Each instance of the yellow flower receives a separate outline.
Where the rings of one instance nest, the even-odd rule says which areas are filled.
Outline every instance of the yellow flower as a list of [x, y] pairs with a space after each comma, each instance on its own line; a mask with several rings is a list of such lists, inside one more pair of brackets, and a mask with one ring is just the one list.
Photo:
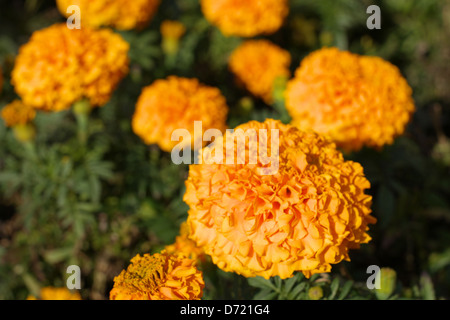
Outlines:
[[96, 30], [85, 27], [79, 30], [67, 28], [66, 24], [56, 24], [42, 30], [34, 32], [29, 42], [20, 48], [12, 74], [12, 83], [25, 104], [41, 110], [50, 111], [59, 111], [70, 108], [72, 104], [84, 98], [88, 99], [92, 106], [102, 106], [107, 102], [120, 81], [128, 72], [128, 55], [129, 46], [120, 35], [114, 33], [110, 30]]
[[172, 244], [165, 247], [168, 253], [174, 254], [178, 254], [183, 255], [191, 259], [198, 261], [205, 261], [206, 256], [202, 248], [199, 248], [194, 241], [189, 238], [189, 227], [187, 223], [183, 222], [180, 227], [180, 235], [176, 237], [175, 243]]
[[248, 0], [244, 1], [240, 0], [201, 0], [201, 4], [202, 10], [207, 20], [212, 24], [218, 27], [224, 35], [229, 36], [251, 37], [263, 34], [271, 34], [277, 31], [282, 25], [289, 11], [288, 0]]
[[[210, 162], [208, 149], [217, 147], [212, 145], [203, 149], [204, 160], [201, 164], [191, 165], [186, 183], [186, 192], [183, 199], [189, 205], [188, 222], [190, 229], [190, 238], [209, 255], [217, 266], [225, 271], [235, 272], [246, 277], [260, 276], [269, 278], [277, 275], [284, 279], [292, 276], [295, 271], [301, 271], [308, 277], [315, 273], [331, 271], [331, 265], [349, 259], [348, 251], [370, 241], [370, 236], [366, 233], [369, 223], [375, 223], [376, 219], [370, 215], [371, 197], [363, 192], [371, 185], [364, 175], [362, 166], [358, 163], [344, 160], [342, 153], [336, 149], [336, 145], [316, 133], [302, 131], [290, 125], [285, 125], [278, 121], [269, 119], [264, 122], [251, 121], [237, 127], [233, 133], [228, 133], [213, 144], [232, 145], [234, 149], [225, 148], [223, 159], [232, 164], [217, 164]], [[279, 159], [278, 171], [269, 175], [263, 169], [268, 165], [259, 158], [257, 162], [250, 162], [250, 155], [258, 146], [261, 155], [261, 148], [268, 147], [267, 153]], [[255, 144], [246, 143], [245, 148], [239, 148], [237, 135], [248, 134], [250, 129], [256, 133]], [[279, 144], [266, 145], [278, 133]], [[227, 158], [234, 155], [236, 160], [232, 162]]]
[[197, 79], [189, 79], [172, 76], [168, 78], [156, 80], [153, 84], [144, 88], [138, 100], [132, 122], [132, 126], [135, 133], [147, 144], [152, 144], [157, 143], [163, 151], [170, 152], [174, 146], [181, 142], [171, 140], [172, 132], [177, 129], [185, 129], [189, 131], [191, 135], [192, 141], [186, 141], [185, 144], [194, 143], [194, 121], [202, 121], [202, 135], [207, 129], [214, 128], [223, 131], [226, 129], [226, 121], [228, 110], [225, 97], [221, 93], [219, 89], [201, 84]]
[[135, 0], [131, 1], [127, 0], [57, 0], [57, 4], [60, 11], [64, 16], [69, 17], [73, 12], [67, 13], [67, 8], [72, 5], [78, 5], [81, 13], [81, 20], [82, 28], [87, 27], [93, 27], [97, 28], [101, 26], [110, 26], [121, 30], [140, 29], [146, 26], [151, 20], [155, 14], [160, 4], [160, 0]]
[[82, 300], [80, 295], [78, 291], [72, 292], [67, 288], [45, 287], [41, 289], [40, 294], [40, 299], [33, 296], [29, 296], [26, 300]]
[[6, 126], [13, 127], [19, 125], [25, 125], [29, 123], [34, 119], [36, 115], [36, 111], [31, 107], [25, 104], [19, 100], [15, 100], [4, 107], [1, 111], [1, 116], [5, 122]]
[[248, 40], [242, 43], [231, 55], [229, 62], [229, 68], [251, 93], [256, 96], [262, 98], [265, 102], [269, 104], [273, 103], [274, 89], [274, 83], [277, 78], [288, 78], [290, 75], [289, 67], [291, 62], [291, 57], [288, 51], [281, 48], [267, 40]]
[[178, 39], [185, 33], [186, 29], [184, 25], [181, 22], [168, 20], [164, 20], [161, 24], [160, 30], [163, 37], [173, 38]]
[[181, 38], [186, 31], [186, 29], [184, 25], [178, 21], [164, 20], [161, 25], [160, 29], [162, 36], [162, 45], [164, 52], [169, 54], [176, 53], [178, 50], [179, 39]]
[[110, 293], [110, 300], [200, 300], [203, 294], [204, 283], [202, 275], [202, 272], [198, 271], [195, 265], [195, 261], [178, 255], [172, 255], [164, 251], [153, 255], [145, 254], [143, 256], [137, 255], [131, 260], [131, 264], [116, 277], [114, 279], [114, 286]]
[[391, 144], [395, 138], [403, 133], [415, 108], [412, 96], [412, 90], [397, 67], [378, 57], [362, 56], [345, 51], [341, 51], [336, 48], [324, 48], [311, 54], [303, 60], [293, 79], [288, 82], [285, 94], [286, 107], [293, 119], [292, 123], [302, 129], [311, 129], [319, 133], [329, 136], [340, 147], [347, 151], [356, 151], [365, 146], [379, 148], [386, 144]]

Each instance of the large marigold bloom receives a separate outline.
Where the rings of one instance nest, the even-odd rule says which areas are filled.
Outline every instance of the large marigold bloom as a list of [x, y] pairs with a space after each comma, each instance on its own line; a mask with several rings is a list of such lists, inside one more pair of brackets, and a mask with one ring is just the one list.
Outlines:
[[49, 287], [45, 287], [40, 290], [40, 297], [38, 298], [31, 296], [28, 297], [27, 300], [82, 300], [80, 295], [78, 291], [72, 292], [66, 288]]
[[176, 238], [174, 243], [165, 247], [168, 253], [182, 255], [194, 260], [199, 261], [205, 261], [206, 257], [205, 253], [202, 248], [198, 247], [194, 241], [189, 237], [189, 228], [187, 222], [183, 222], [180, 227], [180, 234]]
[[57, 0], [57, 4], [60, 11], [64, 16], [68, 17], [74, 13], [67, 10], [71, 5], [78, 5], [81, 12], [81, 19], [82, 29], [86, 26], [97, 28], [101, 26], [107, 26], [116, 28], [122, 30], [139, 29], [146, 26], [151, 20], [155, 14], [161, 1], [159, 0], [135, 0], [131, 1], [127, 0]]
[[145, 254], [143, 256], [137, 255], [131, 260], [131, 264], [116, 277], [114, 279], [114, 286], [110, 293], [110, 300], [200, 300], [203, 294], [204, 282], [201, 271], [197, 270], [195, 261], [181, 256], [169, 254], [165, 251], [153, 255]]
[[312, 129], [317, 132], [327, 135], [336, 142], [338, 146], [348, 151], [355, 151], [365, 146], [378, 148], [386, 144], [391, 144], [396, 137], [404, 132], [406, 126], [415, 108], [412, 96], [412, 90], [396, 66], [378, 57], [362, 56], [345, 51], [341, 51], [336, 48], [324, 48], [311, 54], [303, 60], [293, 79], [289, 81], [285, 92], [286, 106], [293, 120], [293, 124], [302, 129]]
[[7, 105], [2, 109], [0, 114], [4, 121], [7, 127], [13, 127], [19, 125], [25, 125], [31, 122], [35, 118], [36, 114], [35, 109], [25, 104], [19, 100], [15, 100]]
[[107, 29], [101, 30], [96, 30], [85, 27], [79, 30], [75, 29], [71, 30], [67, 28], [66, 24], [56, 24], [45, 29], [34, 32], [29, 42], [20, 48], [12, 74], [12, 81], [16, 91], [21, 97], [24, 103], [38, 109], [48, 111], [59, 111], [70, 108], [73, 103], [87, 98], [92, 106], [101, 106], [106, 103], [122, 78], [127, 74], [129, 60], [128, 55], [129, 45], [120, 36]]
[[236, 76], [239, 81], [254, 95], [261, 98], [268, 104], [273, 103], [273, 96], [274, 84], [277, 78], [288, 78], [290, 75], [290, 69], [291, 57], [289, 52], [283, 49], [267, 40], [247, 40], [234, 50], [229, 59], [229, 68]]
[[201, 0], [201, 4], [202, 10], [207, 20], [212, 24], [218, 27], [224, 35], [231, 36], [251, 37], [263, 34], [271, 34], [277, 31], [282, 25], [289, 11], [288, 0], [282, 0]]
[[[203, 149], [203, 163], [190, 166], [184, 201], [189, 205], [188, 220], [191, 238], [211, 256], [213, 263], [225, 271], [232, 271], [247, 277], [255, 276], [288, 278], [296, 271], [301, 271], [308, 277], [317, 272], [329, 272], [332, 264], [349, 259], [348, 250], [358, 247], [372, 238], [366, 233], [369, 223], [375, 223], [376, 219], [370, 215], [371, 196], [363, 192], [371, 185], [364, 175], [362, 166], [358, 163], [344, 160], [341, 152], [337, 150], [335, 144], [313, 132], [304, 132], [293, 126], [283, 124], [279, 121], [269, 119], [262, 123], [252, 121], [237, 127], [234, 133], [226, 135]], [[279, 160], [278, 170], [267, 175], [267, 161], [261, 162], [266, 145], [269, 153]], [[211, 155], [216, 153], [218, 144], [230, 146], [224, 147], [223, 164], [212, 163]], [[254, 143], [246, 143], [245, 148], [239, 147], [237, 135], [247, 134]], [[258, 161], [250, 162], [252, 152], [258, 152]], [[269, 143], [278, 132], [278, 143]]]
[[[162, 150], [170, 152], [175, 145], [186, 143], [186, 145], [193, 144], [195, 136], [194, 132], [195, 126], [194, 121], [202, 121], [202, 132], [199, 132], [197, 138], [202, 139], [203, 134], [206, 130], [214, 128], [223, 131], [226, 129], [226, 121], [228, 110], [225, 97], [221, 93], [219, 89], [201, 84], [197, 79], [189, 79], [172, 76], [166, 79], [161, 79], [157, 80], [152, 84], [144, 88], [138, 100], [132, 122], [132, 126], [135, 133], [147, 144], [158, 144]], [[172, 133], [177, 129], [185, 129], [189, 131], [192, 141], [172, 141]]]

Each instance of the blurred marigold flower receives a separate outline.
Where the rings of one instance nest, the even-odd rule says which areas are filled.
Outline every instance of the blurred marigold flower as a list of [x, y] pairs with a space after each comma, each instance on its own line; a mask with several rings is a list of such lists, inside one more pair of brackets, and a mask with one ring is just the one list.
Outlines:
[[208, 129], [214, 128], [223, 132], [226, 128], [226, 120], [228, 112], [228, 108], [225, 97], [221, 93], [219, 89], [201, 84], [197, 79], [182, 78], [174, 76], [171, 76], [166, 79], [161, 79], [157, 80], [152, 84], [144, 88], [138, 100], [132, 122], [132, 126], [135, 133], [147, 144], [158, 144], [162, 150], [170, 152], [174, 146], [180, 143], [171, 139], [173, 131], [177, 129], [185, 129], [189, 131], [191, 135], [192, 141], [186, 141], [187, 145], [190, 142], [194, 143], [194, 121], [202, 121], [202, 129], [201, 136]]
[[[241, 164], [217, 164], [204, 161], [200, 164], [190, 166], [184, 201], [189, 205], [188, 220], [191, 238], [211, 256], [213, 263], [225, 271], [232, 271], [247, 277], [260, 276], [267, 278], [277, 275], [284, 279], [292, 276], [295, 271], [301, 271], [308, 277], [315, 273], [331, 271], [331, 265], [349, 259], [348, 251], [370, 241], [370, 236], [366, 233], [369, 223], [375, 223], [376, 219], [370, 215], [372, 198], [363, 191], [371, 186], [364, 175], [362, 166], [358, 163], [344, 160], [342, 153], [336, 149], [335, 144], [313, 132], [304, 132], [293, 126], [283, 124], [277, 120], [268, 119], [264, 122], [251, 121], [236, 128], [233, 134], [226, 133], [221, 144], [235, 140], [234, 155], [247, 160]], [[278, 150], [279, 170], [273, 175], [262, 175], [260, 169], [267, 164], [250, 164], [246, 155], [251, 152], [249, 143], [237, 153], [235, 134], [240, 129], [245, 133], [249, 128], [259, 132], [257, 144], [264, 146], [261, 136], [264, 129], [268, 132], [266, 139], [270, 138], [272, 130], [278, 130], [279, 138]], [[271, 146], [267, 152], [277, 154]]]
[[186, 28], [181, 22], [168, 20], [164, 20], [161, 24], [160, 29], [162, 36], [162, 46], [165, 53], [171, 54], [178, 52], [179, 40], [183, 35], [186, 31]]
[[206, 256], [202, 248], [198, 247], [194, 241], [189, 237], [189, 227], [187, 222], [183, 222], [180, 227], [180, 235], [176, 237], [175, 241], [176, 242], [172, 244], [165, 247], [168, 253], [174, 254], [178, 254], [183, 255], [191, 259], [198, 261], [205, 261]]
[[195, 261], [181, 256], [169, 254], [165, 250], [154, 255], [144, 254], [143, 256], [137, 255], [131, 260], [131, 264], [116, 277], [114, 279], [114, 286], [110, 293], [110, 300], [200, 300], [203, 294], [204, 283], [202, 272], [196, 269]]
[[202, 10], [207, 20], [212, 24], [219, 28], [224, 35], [229, 36], [251, 37], [263, 34], [271, 34], [277, 31], [282, 25], [289, 11], [288, 0], [248, 0], [244, 1], [240, 0], [201, 0], [201, 4]]
[[79, 292], [75, 291], [76, 292], [72, 292], [68, 289], [64, 287], [63, 288], [49, 287], [45, 287], [41, 289], [39, 298], [37, 298], [33, 296], [29, 296], [26, 300], [82, 300], [81, 296], [80, 296]]
[[98, 0], [94, 1], [90, 0], [57, 0], [57, 5], [60, 11], [65, 17], [69, 17], [73, 13], [67, 13], [67, 8], [72, 5], [78, 5], [81, 12], [81, 20], [82, 28], [87, 27], [92, 27], [97, 28], [103, 26], [109, 26], [121, 30], [140, 29], [146, 26], [154, 16], [160, 4], [161, 0]]
[[267, 40], [247, 40], [234, 50], [229, 59], [229, 68], [251, 93], [256, 96], [262, 98], [267, 104], [272, 104], [274, 100], [274, 84], [277, 78], [288, 78], [290, 75], [289, 67], [291, 62], [291, 57], [289, 52], [283, 49]]
[[285, 92], [286, 106], [293, 120], [292, 124], [302, 129], [311, 129], [317, 132], [329, 136], [340, 147], [347, 151], [356, 151], [365, 146], [379, 148], [386, 144], [391, 144], [397, 136], [402, 134], [415, 108], [412, 96], [412, 90], [397, 67], [378, 57], [362, 56], [334, 48], [324, 48], [311, 54], [303, 60], [300, 66], [296, 71], [294, 78], [289, 81]]
[[12, 74], [12, 83], [25, 104], [44, 111], [59, 111], [70, 108], [72, 104], [84, 98], [88, 99], [92, 106], [102, 106], [107, 102], [120, 81], [128, 72], [129, 59], [128, 55], [129, 45], [120, 36], [107, 29], [101, 30], [96, 30], [85, 27], [79, 30], [75, 29], [71, 30], [64, 24], [57, 24], [41, 30], [34, 32], [29, 42], [20, 48]]
[[35, 119], [36, 113], [35, 109], [25, 104], [20, 100], [15, 100], [4, 107], [1, 111], [1, 115], [7, 127], [13, 127], [19, 125], [25, 125], [29, 123]]

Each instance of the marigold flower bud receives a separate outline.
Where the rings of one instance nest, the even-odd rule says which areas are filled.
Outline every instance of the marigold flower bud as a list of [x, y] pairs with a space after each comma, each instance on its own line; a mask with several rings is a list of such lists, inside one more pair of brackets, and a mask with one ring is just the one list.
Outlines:
[[380, 286], [379, 288], [375, 288], [375, 293], [377, 298], [381, 300], [383, 300], [387, 299], [391, 296], [394, 291], [396, 287], [396, 271], [390, 268], [381, 268], [379, 272], [380, 282]]

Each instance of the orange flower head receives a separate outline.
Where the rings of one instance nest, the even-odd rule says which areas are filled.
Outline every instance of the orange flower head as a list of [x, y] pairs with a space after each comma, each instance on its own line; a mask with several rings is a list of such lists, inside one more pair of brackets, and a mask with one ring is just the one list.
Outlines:
[[129, 45], [120, 36], [107, 29], [96, 30], [85, 27], [79, 30], [67, 28], [66, 24], [56, 24], [45, 29], [34, 32], [29, 42], [20, 48], [12, 74], [12, 81], [16, 91], [26, 105], [45, 111], [60, 111], [70, 108], [72, 104], [82, 99], [88, 99], [92, 106], [102, 106], [107, 102], [120, 81], [128, 72], [128, 55]]
[[135, 0], [131, 1], [125, 0], [98, 0], [94, 1], [90, 0], [57, 0], [57, 5], [60, 11], [66, 18], [73, 14], [73, 10], [68, 10], [72, 5], [76, 5], [80, 8], [82, 28], [87, 27], [92, 27], [97, 28], [103, 26], [107, 26], [122, 30], [141, 29], [147, 25], [154, 16], [160, 4], [161, 0]]
[[198, 247], [194, 241], [189, 237], [190, 232], [187, 222], [183, 222], [180, 227], [180, 235], [176, 237], [175, 243], [172, 244], [165, 247], [168, 253], [175, 254], [179, 254], [187, 257], [196, 261], [205, 261], [206, 256], [202, 248]]
[[286, 107], [292, 118], [292, 124], [302, 129], [311, 129], [317, 132], [329, 136], [340, 147], [347, 151], [357, 151], [364, 146], [378, 148], [386, 144], [391, 144], [395, 138], [403, 133], [406, 125], [415, 109], [412, 97], [412, 90], [397, 67], [378, 57], [362, 56], [345, 51], [341, 51], [336, 48], [325, 48], [312, 53], [306, 57], [296, 71], [294, 78], [289, 81], [285, 93]]
[[68, 289], [64, 287], [63, 288], [51, 287], [45, 287], [41, 289], [40, 294], [40, 299], [37, 298], [33, 296], [29, 296], [26, 300], [82, 300], [80, 295], [78, 291], [73, 292]]
[[186, 32], [186, 28], [181, 22], [169, 20], [164, 20], [161, 24], [160, 30], [163, 37], [178, 39]]
[[116, 277], [114, 279], [114, 286], [110, 293], [110, 300], [200, 300], [203, 294], [204, 283], [201, 271], [196, 268], [195, 261], [182, 256], [169, 254], [164, 249], [161, 253], [157, 253], [153, 255], [145, 254], [143, 256], [137, 255], [131, 260], [131, 264]]
[[[285, 125], [277, 120], [268, 119], [264, 122], [251, 121], [236, 128], [233, 133], [228, 133], [202, 150], [204, 162], [190, 166], [184, 200], [190, 207], [187, 220], [190, 227], [190, 237], [211, 256], [213, 263], [225, 271], [235, 272], [246, 277], [261, 276], [267, 279], [274, 276], [289, 278], [298, 270], [308, 277], [315, 273], [331, 271], [331, 265], [349, 259], [348, 251], [370, 241], [368, 224], [377, 222], [371, 214], [371, 196], [363, 192], [371, 185], [364, 175], [362, 166], [358, 163], [344, 160], [342, 154], [332, 142], [312, 131], [302, 131], [291, 125]], [[266, 171], [268, 164], [260, 154], [271, 154], [278, 159], [278, 170]], [[223, 149], [223, 164], [211, 161], [210, 155], [219, 151], [216, 144], [229, 145]], [[246, 143], [244, 148], [240, 141], [245, 133], [253, 143]], [[255, 162], [250, 155], [256, 153], [260, 156]]]
[[282, 25], [289, 11], [288, 0], [248, 0], [244, 1], [240, 0], [201, 0], [201, 7], [204, 15], [209, 22], [219, 28], [224, 35], [229, 36], [251, 37], [263, 34], [271, 34], [277, 31]]
[[240, 45], [230, 56], [229, 65], [230, 70], [234, 73], [239, 81], [254, 95], [261, 98], [268, 104], [273, 103], [274, 89], [274, 85], [277, 78], [287, 78], [291, 75], [289, 69], [291, 61], [290, 53], [267, 40], [247, 40]]
[[4, 107], [1, 111], [1, 116], [4, 120], [7, 127], [13, 127], [19, 125], [25, 125], [29, 123], [34, 119], [36, 115], [36, 111], [28, 105], [24, 104], [19, 100], [15, 100]]
[[[197, 79], [189, 79], [172, 76], [168, 78], [156, 80], [153, 84], [144, 88], [138, 100], [132, 122], [132, 126], [135, 133], [147, 144], [158, 144], [162, 150], [170, 152], [173, 147], [181, 143], [193, 144], [195, 135], [195, 121], [202, 121], [202, 129], [201, 136], [206, 130], [214, 128], [223, 132], [226, 128], [226, 121], [228, 110], [225, 97], [221, 93], [219, 89], [201, 84]], [[172, 133], [177, 129], [185, 129], [189, 131], [192, 141], [172, 141]]]

